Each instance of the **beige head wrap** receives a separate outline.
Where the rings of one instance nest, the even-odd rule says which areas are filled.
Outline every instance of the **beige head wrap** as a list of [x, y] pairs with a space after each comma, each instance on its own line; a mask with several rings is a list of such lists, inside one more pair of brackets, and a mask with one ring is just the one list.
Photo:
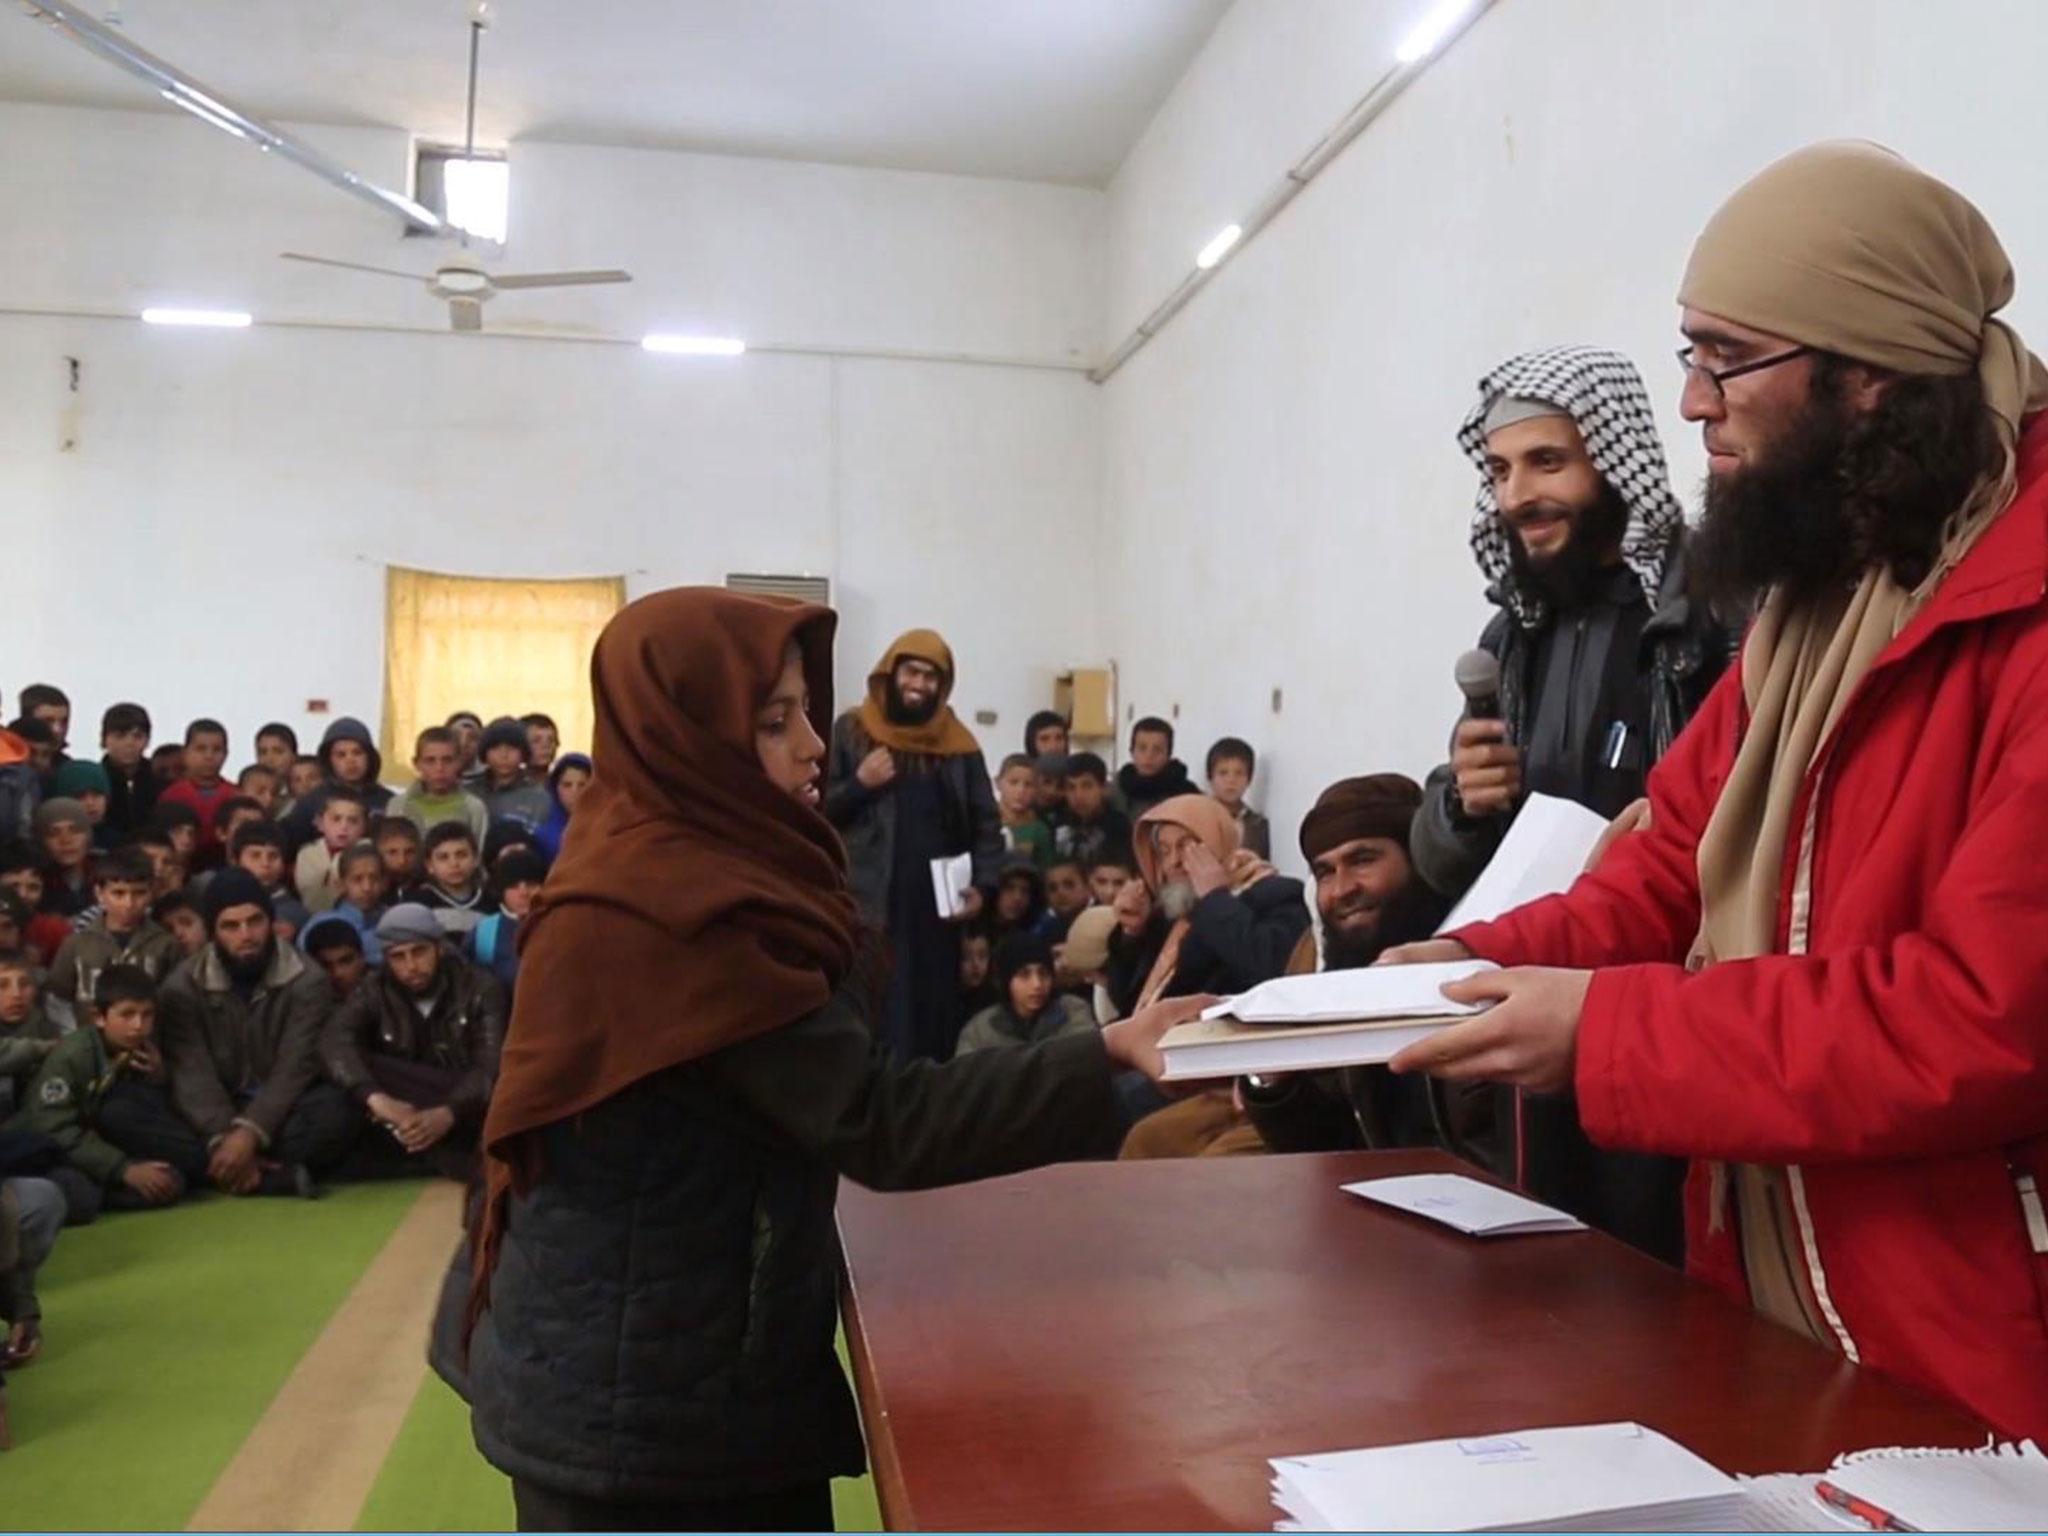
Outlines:
[[[1777, 948], [1780, 883], [1801, 785], [1841, 710], [1868, 668], [2013, 497], [2015, 443], [2022, 417], [2048, 403], [2048, 376], [2009, 326], [1993, 318], [2014, 293], [2014, 275], [2006, 254], [1981, 213], [1956, 191], [1873, 143], [1835, 142], [1810, 146], [1774, 163], [1734, 193], [1699, 236], [1680, 287], [1680, 304], [1753, 329], [1903, 374], [1956, 376], [1975, 371], [2005, 443], [2005, 461], [1953, 510], [1928, 579], [1907, 592], [1883, 568], [1864, 572], [1853, 590], [1793, 608], [1779, 592], [1770, 593], [1745, 645], [1742, 676], [1750, 723], [1697, 850], [1703, 916], [1693, 961], [1705, 964], [1766, 954]], [[1776, 1169], [1735, 1169], [1746, 1267], [1756, 1302], [1767, 1314], [1824, 1340], [1832, 1337], [1792, 1232], [1784, 1175]], [[1786, 952], [1806, 951], [1811, 874], [1806, 843], [1795, 874]], [[1716, 1222], [1722, 1213], [1727, 1170], [1717, 1169]]]

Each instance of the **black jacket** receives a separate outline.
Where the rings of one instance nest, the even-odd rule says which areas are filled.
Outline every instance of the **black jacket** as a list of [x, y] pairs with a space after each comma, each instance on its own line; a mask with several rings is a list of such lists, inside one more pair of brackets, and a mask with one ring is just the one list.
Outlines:
[[[1122, 1133], [1099, 1032], [936, 1062], [881, 1063], [860, 1013], [844, 996], [808, 1019], [650, 1078], [541, 1135], [546, 1175], [528, 1196], [513, 1197], [490, 1298], [468, 1352], [467, 1385], [478, 1447], [503, 1472], [570, 1495], [607, 1500], [705, 1499], [764, 1492], [859, 1472], [864, 1463], [860, 1426], [833, 1348], [840, 1282], [833, 1206], [841, 1174], [874, 1188], [917, 1188], [996, 1175], [1056, 1160], [1113, 1155]], [[450, 1326], [465, 1284], [458, 1270], [445, 1290], [434, 1364], [461, 1391], [464, 1384]]]
[[[1162, 996], [1175, 997], [1206, 993], [1232, 995], [1284, 974], [1291, 953], [1311, 924], [1301, 881], [1272, 874], [1238, 894], [1219, 889], [1200, 899], [1192, 911], [1171, 979]], [[1119, 931], [1112, 936], [1107, 988], [1120, 1016], [1131, 1012], [1173, 926], [1157, 912], [1144, 934], [1133, 939]]]
[[1141, 774], [1134, 763], [1127, 763], [1117, 772], [1116, 788], [1131, 822], [1135, 823], [1144, 813], [1165, 800], [1200, 791], [1190, 778], [1185, 764], [1174, 757], [1156, 775]]
[[[865, 918], [879, 928], [887, 925], [897, 812], [893, 786], [872, 792], [858, 781], [857, 770], [873, 744], [859, 723], [858, 711], [847, 711], [834, 723], [823, 810], [845, 840], [848, 857], [848, 883]], [[996, 888], [1005, 851], [1000, 817], [983, 754], [975, 752], [935, 758], [931, 769], [939, 778], [946, 811], [946, 841], [953, 853], [972, 853], [973, 884], [989, 896]]]
[[481, 1122], [497, 1073], [506, 1020], [504, 991], [492, 976], [444, 945], [431, 992], [435, 1005], [424, 1018], [416, 1006], [414, 996], [383, 971], [374, 972], [334, 1013], [322, 1035], [321, 1054], [328, 1077], [361, 1106], [376, 1087], [365, 1056], [379, 1054], [462, 1072], [462, 1079], [447, 1104], [462, 1124]]

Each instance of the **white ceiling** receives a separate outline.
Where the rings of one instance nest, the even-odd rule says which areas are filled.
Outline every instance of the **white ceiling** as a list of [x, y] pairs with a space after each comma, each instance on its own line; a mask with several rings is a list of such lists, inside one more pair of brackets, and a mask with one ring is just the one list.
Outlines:
[[[482, 56], [478, 143], [497, 146], [520, 137], [686, 149], [1102, 186], [1227, 10], [1230, 0], [493, 0]], [[255, 114], [290, 121], [401, 127], [432, 139], [461, 142], [468, 0], [80, 0], [92, 16], [118, 15], [123, 33]], [[170, 111], [150, 89], [9, 5], [0, 2], [0, 99]]]

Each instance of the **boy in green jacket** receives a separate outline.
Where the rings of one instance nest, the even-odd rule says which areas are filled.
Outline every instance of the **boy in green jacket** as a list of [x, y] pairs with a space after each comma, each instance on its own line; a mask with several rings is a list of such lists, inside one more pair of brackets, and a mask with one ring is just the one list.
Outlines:
[[[207, 1177], [207, 1151], [203, 1139], [172, 1109], [165, 1086], [162, 1058], [155, 1041], [156, 983], [144, 969], [120, 963], [99, 973], [91, 1022], [63, 1038], [41, 1066], [11, 1127], [40, 1132], [63, 1147], [72, 1177], [62, 1180], [74, 1221], [91, 1219], [101, 1207], [137, 1209], [171, 1204]], [[86, 1210], [77, 1209], [84, 1193]]]

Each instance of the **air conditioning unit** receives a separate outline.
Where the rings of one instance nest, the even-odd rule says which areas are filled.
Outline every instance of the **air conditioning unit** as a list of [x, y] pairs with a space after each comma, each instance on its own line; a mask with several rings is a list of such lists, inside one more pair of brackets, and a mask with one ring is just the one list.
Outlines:
[[755, 594], [783, 596], [825, 606], [830, 605], [830, 582], [828, 577], [805, 575], [749, 573], [733, 573], [726, 576], [725, 585], [730, 590]]

